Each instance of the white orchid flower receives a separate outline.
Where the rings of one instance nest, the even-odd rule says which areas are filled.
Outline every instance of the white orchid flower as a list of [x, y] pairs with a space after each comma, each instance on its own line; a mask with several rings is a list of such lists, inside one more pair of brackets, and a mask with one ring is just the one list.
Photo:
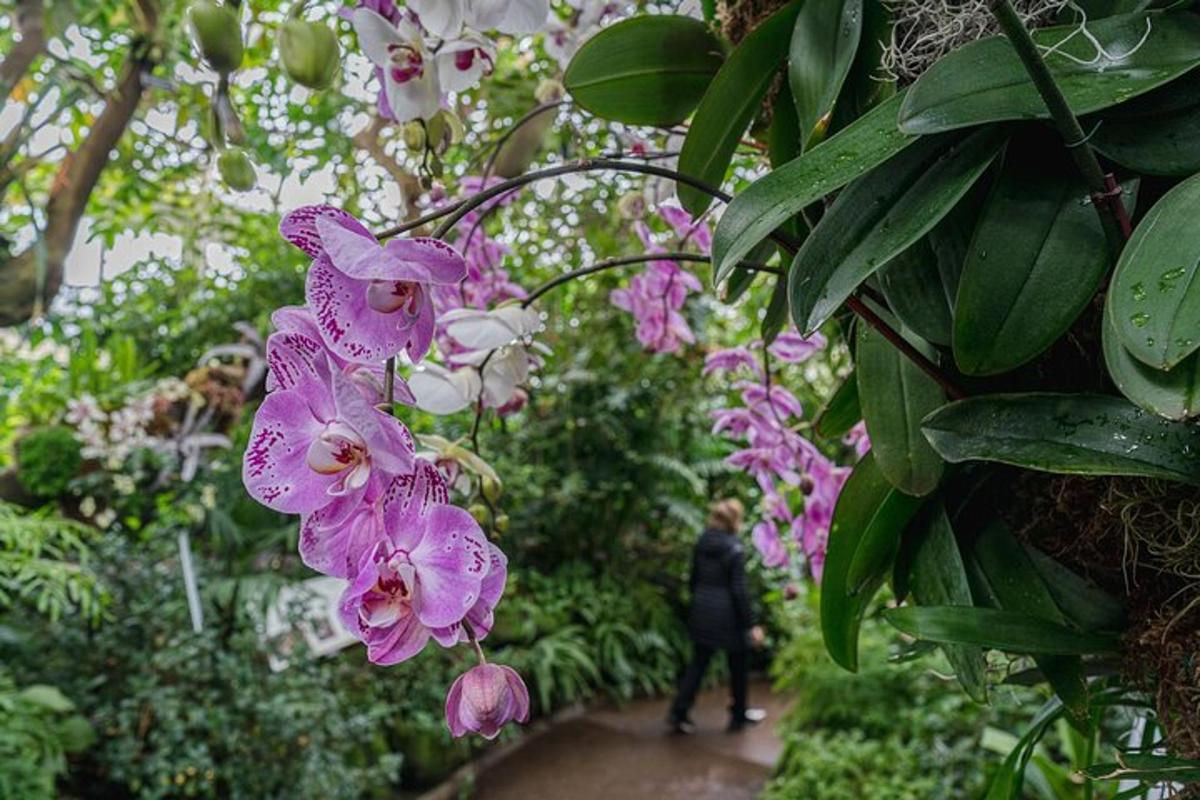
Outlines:
[[470, 0], [470, 8], [467, 20], [470, 26], [479, 30], [495, 30], [502, 33], [516, 35], [536, 32], [543, 28], [550, 12], [550, 0]]
[[478, 371], [473, 368], [463, 368], [452, 371], [436, 363], [426, 362], [410, 376], [408, 383], [418, 408], [433, 414], [444, 415], [455, 413], [468, 407], [478, 400], [482, 387]]
[[495, 46], [490, 40], [473, 31], [465, 31], [461, 37], [446, 41], [436, 54], [436, 65], [443, 89], [447, 91], [462, 91], [478, 85], [485, 76], [490, 75], [494, 68], [495, 58]]
[[408, 9], [417, 15], [422, 26], [431, 34], [443, 39], [450, 39], [458, 36], [463, 26], [468, 10], [468, 0], [408, 0], [406, 5]]
[[436, 114], [440, 105], [441, 88], [435, 61], [427, 50], [418, 26], [405, 18], [395, 25], [374, 11], [360, 7], [353, 12], [352, 23], [358, 36], [361, 48], [368, 59], [383, 71], [384, 93], [396, 119], [402, 122], [415, 119], [428, 119]]

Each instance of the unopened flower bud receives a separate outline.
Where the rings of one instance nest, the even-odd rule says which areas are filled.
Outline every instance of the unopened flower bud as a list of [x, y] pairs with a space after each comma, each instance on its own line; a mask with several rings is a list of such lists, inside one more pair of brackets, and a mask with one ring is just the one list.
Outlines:
[[498, 502], [502, 493], [502, 486], [498, 480], [489, 476], [484, 476], [481, 480], [481, 490], [483, 495], [490, 503], [494, 504]]
[[564, 85], [559, 81], [552, 79], [544, 79], [539, 84], [534, 93], [535, 99], [541, 104], [548, 104], [561, 100], [565, 93]]
[[491, 514], [488, 508], [484, 504], [477, 503], [469, 507], [468, 511], [473, 518], [482, 526], [488, 526], [491, 520]]
[[222, 180], [228, 188], [241, 192], [248, 191], [256, 186], [257, 182], [256, 174], [252, 163], [244, 151], [239, 148], [228, 148], [219, 155], [217, 161], [217, 167]]
[[200, 0], [191, 6], [188, 12], [188, 19], [193, 39], [201, 54], [210, 67], [219, 73], [229, 73], [238, 68], [243, 60], [243, 46], [242, 33], [237, 14], [232, 8], [207, 0]]
[[330, 86], [340, 66], [340, 52], [336, 35], [328, 26], [291, 17], [281, 26], [279, 34], [279, 50], [282, 63], [291, 80], [310, 89], [322, 90]]
[[418, 152], [425, 150], [426, 138], [425, 126], [419, 120], [414, 120], [405, 124], [402, 129], [402, 139], [407, 150]]
[[646, 201], [643, 193], [639, 191], [637, 192], [630, 192], [624, 195], [619, 199], [617, 207], [619, 215], [624, 219], [631, 220], [637, 220], [644, 217], [646, 210]]
[[494, 524], [494, 528], [496, 532], [503, 534], [507, 532], [510, 524], [510, 520], [508, 515], [503, 513], [496, 516]]
[[453, 736], [457, 738], [471, 731], [492, 740], [509, 721], [527, 722], [530, 714], [530, 702], [527, 688], [517, 672], [508, 666], [485, 663], [473, 667], [454, 681], [447, 696], [445, 709], [447, 724]]
[[436, 114], [426, 122], [426, 129], [428, 137], [428, 146], [438, 155], [444, 154], [450, 146], [461, 141], [465, 132], [460, 119], [452, 112], [445, 109], [439, 109]]

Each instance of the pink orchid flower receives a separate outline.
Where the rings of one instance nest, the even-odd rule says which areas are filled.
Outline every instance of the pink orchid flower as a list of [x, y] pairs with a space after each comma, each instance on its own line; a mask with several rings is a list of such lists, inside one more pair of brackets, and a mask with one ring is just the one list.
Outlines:
[[757, 358], [744, 346], [712, 351], [706, 357], [702, 374], [707, 375], [720, 371], [729, 372], [734, 372], [744, 367], [761, 379], [762, 375], [762, 369]]
[[469, 641], [470, 635], [467, 631], [468, 624], [476, 640], [483, 640], [494, 626], [494, 611], [505, 589], [507, 578], [507, 557], [495, 544], [488, 542], [490, 567], [482, 582], [478, 599], [468, 612], [462, 621], [431, 631], [432, 635], [444, 648]]
[[287, 384], [270, 393], [257, 410], [243, 464], [243, 481], [250, 494], [266, 506], [284, 513], [309, 514], [336, 502], [346, 511], [362, 500], [372, 479], [379, 479], [380, 473], [400, 473], [412, 470], [414, 448], [411, 435], [400, 421], [374, 408], [346, 375], [330, 366], [324, 353], [315, 353], [310, 362], [295, 360], [296, 372], [288, 377]]
[[[365, 364], [349, 361], [326, 349], [316, 319], [306, 306], [287, 306], [276, 310], [271, 318], [276, 329], [267, 340], [266, 357], [268, 368], [266, 388], [270, 392], [277, 388], [289, 388], [296, 374], [316, 368], [312, 361], [317, 353], [325, 353], [333, 367], [340, 370], [350, 378], [373, 405], [384, 401], [385, 370], [380, 363]], [[398, 375], [393, 375], [394, 400], [409, 405], [414, 404], [415, 400], [406, 382]]]
[[425, 646], [434, 631], [460, 623], [479, 601], [483, 581], [491, 566], [487, 540], [475, 519], [463, 509], [442, 503], [418, 501], [425, 493], [417, 484], [408, 494], [394, 493], [383, 500], [381, 536], [360, 562], [357, 574], [340, 599], [339, 610], [344, 626], [367, 645], [369, 661], [382, 665], [395, 664], [417, 655]]
[[527, 688], [517, 672], [508, 666], [485, 663], [473, 667], [454, 681], [447, 695], [445, 708], [448, 727], [455, 738], [461, 737], [469, 731], [478, 733], [488, 739], [495, 738], [504, 725], [511, 721], [527, 722], [530, 715], [530, 701]]
[[433, 338], [435, 317], [431, 294], [432, 286], [457, 284], [467, 274], [464, 260], [452, 247], [434, 239], [392, 239], [383, 247], [359, 221], [342, 210], [323, 205], [299, 207], [284, 218], [279, 229], [284, 237], [314, 259], [306, 284], [306, 297], [327, 347], [342, 359], [361, 363], [383, 361], [405, 349], [414, 363], [426, 354]]
[[805, 337], [798, 333], [793, 331], [780, 333], [768, 348], [768, 352], [774, 357], [786, 363], [801, 363], [825, 348], [827, 344], [825, 337], [819, 333], [813, 333], [810, 337]]
[[392, 477], [389, 482], [376, 481], [371, 484], [359, 503], [347, 514], [336, 505], [331, 505], [305, 516], [300, 527], [299, 550], [303, 562], [315, 571], [331, 576], [349, 579], [355, 578], [365, 554], [383, 538], [385, 512], [393, 504], [419, 503], [423, 507], [436, 503], [449, 503], [449, 491], [436, 465], [418, 458], [412, 472]]
[[777, 568], [786, 565], [789, 560], [789, 555], [786, 547], [773, 520], [762, 520], [754, 526], [752, 533], [752, 542], [762, 557], [764, 565], [770, 568]]

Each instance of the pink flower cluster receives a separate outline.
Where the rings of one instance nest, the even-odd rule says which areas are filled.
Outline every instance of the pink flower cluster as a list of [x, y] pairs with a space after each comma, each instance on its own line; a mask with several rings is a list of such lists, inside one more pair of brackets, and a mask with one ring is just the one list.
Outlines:
[[[700, 281], [673, 260], [651, 260], [644, 270], [630, 279], [628, 287], [615, 290], [609, 296], [614, 306], [632, 314], [636, 321], [636, 336], [647, 351], [657, 353], [678, 353], [684, 345], [695, 342], [695, 337], [681, 311], [690, 293], [703, 290]], [[707, 224], [702, 221], [693, 222], [687, 212], [677, 206], [663, 205], [657, 209], [658, 216], [672, 228], [680, 249], [692, 242], [705, 254], [711, 246], [711, 235]], [[647, 252], [653, 254], [667, 252], [644, 222], [637, 221], [635, 229]]]
[[[742, 406], [714, 411], [714, 431], [744, 443], [744, 447], [730, 455], [726, 462], [752, 475], [763, 493], [762, 519], [752, 530], [752, 541], [768, 567], [782, 567], [790, 564], [791, 554], [781, 530], [787, 533], [800, 550], [814, 579], [820, 581], [834, 505], [850, 470], [837, 466], [795, 429], [804, 412], [798, 399], [781, 385], [774, 383], [752, 350], [761, 350], [762, 343], [716, 351], [707, 356], [704, 372], [748, 373], [750, 377], [733, 384], [740, 391]], [[764, 352], [778, 363], [800, 364], [825, 347], [826, 342], [819, 333], [807, 338], [795, 332], [784, 332]]]
[[[416, 456], [412, 434], [399, 420], [379, 407], [385, 375], [380, 364], [405, 350], [414, 364], [427, 354], [436, 325], [432, 292], [461, 282], [467, 269], [462, 257], [446, 244], [432, 239], [393, 240], [382, 246], [353, 216], [330, 206], [310, 206], [288, 213], [281, 225], [282, 236], [313, 258], [306, 282], [306, 306], [281, 309], [272, 317], [277, 329], [267, 340], [268, 394], [257, 412], [243, 464], [243, 480], [252, 497], [276, 511], [301, 515], [300, 555], [306, 564], [322, 573], [349, 581], [338, 608], [344, 625], [366, 645], [370, 661], [387, 666], [416, 656], [431, 639], [445, 647], [486, 637], [506, 582], [507, 560], [468, 512], [450, 504], [446, 484], [434, 465]], [[492, 667], [469, 671], [471, 692], [455, 684], [448, 698], [448, 722], [457, 736], [471, 729], [490, 737], [508, 720], [529, 718], [528, 696], [514, 672], [498, 684]], [[398, 400], [411, 399], [404, 382], [394, 375]]]

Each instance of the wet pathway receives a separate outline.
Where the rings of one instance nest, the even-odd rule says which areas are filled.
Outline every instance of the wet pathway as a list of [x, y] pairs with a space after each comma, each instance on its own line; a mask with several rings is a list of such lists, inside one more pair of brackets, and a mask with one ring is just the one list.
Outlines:
[[640, 700], [619, 709], [593, 711], [555, 725], [535, 735], [516, 751], [476, 776], [474, 799], [486, 800], [750, 800], [759, 792], [783, 746], [773, 732], [785, 709], [786, 700], [770, 694], [767, 683], [755, 683], [751, 689], [751, 704], [768, 709], [769, 720], [740, 734], [725, 734], [727, 694], [723, 689], [703, 693], [692, 715], [699, 729], [693, 736], [673, 736], [664, 733], [665, 700]]

